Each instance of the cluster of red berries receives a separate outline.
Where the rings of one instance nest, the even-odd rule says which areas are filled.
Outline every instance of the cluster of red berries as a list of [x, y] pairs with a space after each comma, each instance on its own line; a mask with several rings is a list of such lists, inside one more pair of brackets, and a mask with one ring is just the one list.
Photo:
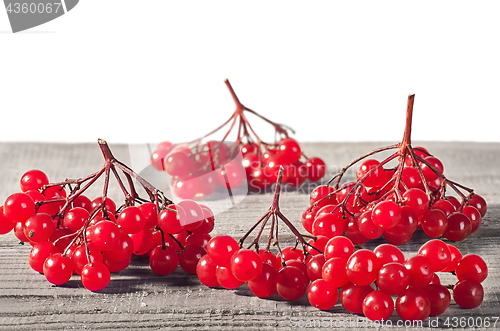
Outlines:
[[[160, 203], [160, 192], [152, 189], [147, 182], [143, 182], [153, 198], [152, 202], [139, 198], [130, 182], [134, 197], [127, 192], [124, 205], [118, 207], [112, 199], [105, 196], [91, 200], [82, 194], [99, 176], [95, 174], [79, 180], [70, 180], [60, 183], [50, 183], [46, 174], [39, 170], [30, 170], [23, 175], [20, 182], [22, 193], [14, 193], [6, 199], [4, 206], [0, 207], [0, 234], [6, 234], [13, 230], [17, 238], [32, 245], [29, 257], [29, 263], [33, 270], [44, 274], [49, 282], [56, 285], [65, 284], [74, 273], [80, 275], [84, 287], [92, 291], [97, 291], [106, 287], [110, 281], [110, 273], [124, 270], [130, 263], [133, 255], [148, 256], [151, 268], [156, 274], [167, 275], [173, 272], [179, 264], [188, 273], [195, 273], [198, 260], [206, 252], [205, 248], [211, 237], [209, 233], [214, 229], [214, 216], [210, 208], [191, 200], [185, 200], [175, 204], [163, 197]], [[117, 161], [109, 154], [109, 162], [103, 169]], [[90, 181], [83, 188], [79, 188], [86, 180]], [[107, 145], [102, 144], [102, 148], [108, 152]], [[127, 167], [129, 175], [136, 175]], [[140, 202], [139, 206], [134, 206], [132, 202]], [[125, 188], [120, 179], [121, 188]]]
[[[482, 217], [486, 214], [487, 208], [485, 200], [471, 189], [450, 180], [444, 176], [444, 167], [441, 161], [432, 155], [423, 147], [412, 147], [410, 141], [412, 107], [408, 106], [406, 134], [402, 143], [378, 149], [355, 160], [344, 168], [325, 185], [317, 186], [310, 195], [310, 207], [302, 214], [302, 223], [305, 229], [312, 234], [325, 236], [330, 238], [344, 233], [356, 244], [361, 244], [384, 235], [385, 239], [390, 243], [400, 245], [410, 240], [415, 231], [420, 228], [431, 238], [444, 237], [452, 241], [461, 241], [480, 227]], [[340, 186], [340, 180], [348, 169], [363, 160], [356, 172], [356, 181], [349, 182]], [[395, 153], [382, 161], [366, 158], [374, 154], [391, 149], [398, 149]], [[461, 199], [446, 195], [446, 188], [452, 188]], [[399, 159], [394, 168], [383, 168], [386, 164], [395, 159]], [[413, 95], [409, 100], [412, 106]], [[335, 185], [329, 186], [335, 180]]]
[[216, 287], [220, 286], [227, 289], [236, 289], [246, 282], [249, 289], [254, 295], [260, 298], [266, 298], [276, 293], [287, 300], [295, 300], [304, 295], [309, 284], [306, 264], [304, 264], [304, 251], [290, 246], [283, 249], [277, 255], [269, 250], [259, 249], [242, 249], [235, 239], [229, 236], [215, 236], [209, 242], [207, 248], [208, 254], [202, 257], [198, 263], [197, 274], [200, 281], [208, 287]]
[[[396, 246], [389, 244], [381, 244], [372, 251], [365, 249], [356, 250], [351, 240], [341, 235], [329, 240], [324, 248], [324, 255], [316, 255], [308, 263], [309, 276], [312, 282], [308, 290], [308, 297], [311, 304], [317, 308], [324, 310], [332, 309], [339, 297], [344, 308], [352, 313], [364, 315], [371, 320], [388, 320], [395, 308], [398, 315], [405, 320], [423, 320], [430, 316], [442, 315], [449, 305], [452, 298], [448, 289], [452, 290], [454, 300], [460, 307], [471, 309], [479, 306], [483, 299], [483, 288], [481, 283], [487, 277], [488, 271], [486, 264], [481, 257], [473, 254], [462, 255], [457, 248], [438, 239], [430, 240], [421, 246], [416, 256], [405, 259], [403, 254]], [[437, 272], [453, 272], [459, 281], [453, 286], [442, 286]], [[397, 297], [394, 301], [392, 295]]]
[[[217, 129], [203, 137], [184, 145], [174, 145], [167, 141], [159, 144], [151, 156], [151, 163], [154, 168], [160, 171], [165, 171], [172, 176], [172, 189], [179, 198], [186, 199], [201, 199], [214, 193], [219, 186], [225, 189], [233, 190], [245, 183], [249, 189], [256, 191], [264, 190], [276, 182], [277, 176], [280, 166], [284, 166], [283, 184], [288, 184], [294, 187], [299, 187], [308, 179], [312, 182], [319, 181], [326, 173], [326, 166], [323, 160], [317, 157], [307, 158], [303, 153], [297, 141], [289, 136], [286, 127], [273, 122], [241, 104], [228, 81], [226, 83], [236, 104], [236, 109], [230, 119]], [[276, 135], [281, 137], [273, 143], [267, 143], [261, 140], [252, 128], [244, 112], [255, 115], [273, 126]], [[212, 140], [202, 143], [204, 139], [218, 131], [228, 123], [232, 123], [229, 129], [221, 141]], [[229, 144], [226, 139], [236, 125], [239, 125], [238, 134], [234, 143]]]
[[[295, 187], [300, 187], [307, 179], [313, 182], [319, 181], [326, 173], [326, 166], [323, 160], [317, 157], [306, 158], [302, 161], [303, 156], [298, 142], [292, 138], [283, 138], [273, 147], [269, 147], [264, 153], [260, 150], [258, 145], [254, 143], [244, 143], [236, 149], [223, 142], [211, 141], [205, 144], [196, 146], [191, 149], [184, 145], [173, 146], [170, 142], [161, 142], [151, 156], [152, 165], [157, 169], [165, 171], [172, 176], [172, 188], [175, 195], [182, 199], [201, 199], [214, 193], [218, 187], [233, 189], [238, 188], [244, 183], [252, 190], [257, 191], [265, 190], [277, 181], [277, 173], [280, 166], [284, 167], [283, 183]], [[212, 163], [215, 163], [211, 157], [215, 150], [219, 150], [217, 164], [221, 166], [213, 171]], [[236, 152], [241, 152], [241, 157], [235, 156]]]
[[[373, 251], [365, 249], [356, 250], [352, 240], [342, 236], [333, 237], [325, 243], [323, 239], [315, 241], [316, 246], [324, 251], [324, 255], [312, 248], [306, 255], [302, 250], [292, 247], [285, 248], [277, 255], [268, 250], [258, 249], [241, 249], [236, 240], [229, 236], [215, 236], [208, 243], [207, 254], [199, 260], [196, 270], [200, 281], [208, 287], [222, 287], [228, 289], [235, 289], [246, 283], [251, 293], [260, 298], [266, 298], [276, 293], [286, 300], [296, 300], [306, 294], [311, 305], [322, 310], [329, 310], [340, 300], [343, 307], [351, 313], [362, 314], [372, 320], [387, 320], [395, 310], [403, 320], [421, 320], [444, 313], [451, 301], [450, 288], [456, 303], [461, 307], [469, 309], [478, 307], [483, 299], [483, 288], [481, 284], [489, 273], [486, 264], [481, 257], [473, 254], [461, 255], [457, 248], [438, 239], [434, 239], [422, 245], [416, 256], [406, 259], [403, 254], [396, 246], [389, 244], [378, 245]], [[453, 272], [459, 281], [453, 286], [442, 286], [437, 272]]]

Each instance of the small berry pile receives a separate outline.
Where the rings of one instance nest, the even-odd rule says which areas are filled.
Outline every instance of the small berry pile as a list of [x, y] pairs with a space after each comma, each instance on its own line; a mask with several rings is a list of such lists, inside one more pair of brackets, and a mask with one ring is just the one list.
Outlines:
[[[301, 186], [307, 179], [313, 182], [319, 181], [326, 173], [326, 166], [323, 160], [317, 157], [306, 157], [297, 141], [288, 135], [289, 127], [273, 122], [241, 104], [228, 80], [225, 82], [236, 104], [236, 110], [228, 120], [215, 130], [204, 136], [189, 143], [175, 145], [166, 141], [159, 144], [151, 156], [151, 163], [154, 168], [160, 171], [165, 171], [172, 176], [172, 189], [177, 196], [183, 199], [201, 199], [214, 193], [219, 186], [224, 188], [233, 190], [245, 183], [249, 189], [256, 191], [264, 190], [276, 182], [280, 166], [284, 167], [283, 183], [295, 187]], [[273, 126], [276, 140], [273, 144], [262, 141], [252, 127], [247, 118], [247, 113], [253, 114]], [[229, 129], [220, 141], [215, 140], [206, 141], [208, 137], [220, 130], [230, 123]], [[238, 131], [235, 142], [231, 144], [226, 141], [232, 130], [237, 127]]]
[[[323, 253], [313, 245], [321, 242], [311, 239], [307, 242], [294, 226], [281, 212], [279, 206], [279, 200], [284, 170], [281, 166], [278, 176], [273, 203], [269, 210], [261, 218], [238, 242], [230, 236], [215, 236], [208, 243], [207, 254], [200, 259], [197, 266], [197, 274], [201, 282], [208, 287], [215, 287], [220, 286], [227, 289], [234, 289], [242, 285], [246, 282], [251, 292], [259, 298], [265, 298], [277, 293], [286, 300], [296, 300], [306, 293], [309, 281], [305, 262], [314, 255]], [[290, 229], [297, 239], [297, 245], [281, 248], [278, 239], [278, 224], [280, 220]], [[269, 221], [270, 221], [269, 235], [266, 249], [259, 249], [259, 240]], [[260, 229], [257, 235], [248, 248], [243, 248], [244, 241], [260, 224]], [[277, 247], [279, 252], [276, 256], [270, 249], [272, 243]], [[298, 244], [302, 244], [302, 249], [297, 248]], [[255, 250], [250, 249], [255, 246]]]
[[[414, 232], [420, 227], [431, 239], [443, 236], [450, 241], [461, 241], [480, 227], [482, 217], [486, 214], [487, 208], [485, 200], [471, 189], [450, 180], [444, 176], [444, 167], [441, 161], [432, 155], [423, 147], [412, 147], [410, 137], [414, 95], [410, 95], [408, 101], [406, 129], [402, 143], [377, 149], [355, 160], [345, 167], [326, 184], [316, 187], [310, 194], [310, 207], [302, 214], [302, 223], [306, 231], [316, 236], [325, 236], [329, 238], [345, 233], [355, 244], [362, 244], [383, 235], [389, 243], [400, 245], [410, 240]], [[362, 160], [356, 172], [356, 180], [340, 185], [341, 180], [346, 171]], [[377, 153], [397, 148], [396, 152], [382, 161], [367, 158]], [[461, 200], [446, 194], [446, 188], [451, 188]], [[397, 159], [397, 164], [393, 167], [387, 167], [391, 161]]]
[[[32, 269], [43, 274], [51, 284], [61, 285], [67, 282], [74, 273], [80, 275], [84, 287], [92, 291], [97, 291], [106, 287], [110, 281], [110, 273], [124, 270], [130, 263], [133, 255], [148, 256], [151, 268], [156, 274], [167, 275], [174, 271], [178, 264], [187, 272], [194, 273], [199, 258], [206, 253], [205, 247], [211, 237], [210, 233], [214, 226], [214, 217], [212, 211], [207, 207], [191, 200], [187, 200], [174, 204], [159, 191], [125, 165], [114, 158], [105, 141], [98, 140], [105, 159], [105, 164], [101, 170], [86, 177], [74, 180], [70, 179], [57, 183], [50, 183], [46, 174], [39, 170], [30, 170], [22, 176], [20, 183], [22, 193], [14, 193], [6, 199], [4, 206], [0, 207], [0, 234], [6, 234], [13, 230], [16, 237], [22, 242], [30, 243], [32, 247], [29, 256], [29, 263]], [[110, 173], [113, 173], [125, 197], [123, 205], [119, 206], [107, 195]], [[103, 173], [105, 177], [104, 195], [91, 200], [83, 194]], [[143, 199], [137, 194], [133, 180], [139, 182], [149, 196], [149, 200]], [[117, 170], [121, 170], [127, 181], [129, 188], [127, 189]]]
[[[430, 316], [436, 316], [444, 313], [451, 301], [450, 288], [456, 303], [461, 307], [469, 309], [478, 307], [483, 299], [483, 288], [481, 284], [487, 276], [488, 272], [486, 264], [481, 257], [473, 254], [462, 255], [457, 248], [438, 239], [430, 240], [421, 246], [417, 255], [405, 259], [402, 252], [393, 244], [381, 244], [372, 251], [367, 249], [356, 250], [351, 240], [341, 235], [329, 240], [324, 249], [324, 254], [313, 257], [308, 264], [308, 269], [312, 282], [308, 290], [309, 303], [318, 309], [327, 310], [332, 308], [339, 298], [344, 308], [352, 313], [362, 314], [371, 320], [387, 320], [396, 308], [397, 315], [406, 320], [423, 320]], [[437, 272], [451, 272], [458, 277], [457, 284], [448, 286], [441, 285]], [[396, 296], [395, 301], [391, 296]]]

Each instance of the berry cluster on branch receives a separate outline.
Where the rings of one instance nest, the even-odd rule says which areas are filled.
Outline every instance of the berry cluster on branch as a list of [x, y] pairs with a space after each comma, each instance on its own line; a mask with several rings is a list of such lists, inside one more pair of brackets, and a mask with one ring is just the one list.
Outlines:
[[[384, 235], [385, 239], [392, 244], [400, 245], [410, 240], [415, 231], [420, 227], [431, 239], [443, 236], [449, 240], [460, 241], [478, 229], [487, 209], [486, 203], [482, 197], [474, 193], [472, 189], [448, 179], [444, 174], [444, 167], [441, 161], [432, 155], [424, 147], [413, 147], [411, 143], [411, 127], [413, 112], [414, 95], [409, 95], [408, 100], [406, 126], [403, 139], [401, 143], [377, 149], [354, 160], [328, 181], [326, 185], [317, 186], [310, 194], [310, 207], [302, 214], [302, 223], [305, 229], [314, 235], [322, 235], [330, 238], [344, 233], [356, 244], [361, 244]], [[340, 184], [347, 170], [361, 162], [356, 172], [356, 181]], [[394, 153], [380, 162], [370, 157], [381, 152], [396, 149]], [[446, 195], [447, 189], [452, 189], [460, 199]], [[396, 162], [396, 166], [388, 167], [392, 160]]]
[[[294, 132], [285, 125], [274, 122], [242, 104], [236, 95], [230, 83], [226, 80], [226, 84], [236, 105], [236, 109], [229, 119], [213, 131], [189, 143], [174, 145], [167, 141], [160, 143], [151, 156], [151, 162], [154, 168], [161, 171], [165, 171], [172, 176], [172, 187], [174, 192], [178, 197], [186, 199], [200, 199], [210, 195], [216, 191], [219, 186], [228, 189], [235, 189], [246, 183], [249, 189], [256, 191], [264, 190], [276, 182], [280, 166], [284, 168], [283, 183], [295, 187], [299, 187], [308, 179], [312, 182], [319, 181], [326, 173], [326, 166], [323, 160], [317, 157], [306, 157], [297, 141], [289, 136], [289, 131]], [[275, 139], [274, 143], [263, 141], [254, 129], [248, 119], [247, 114], [251, 114], [267, 123], [273, 128]], [[205, 141], [228, 125], [229, 129], [224, 134], [220, 141], [214, 140]], [[233, 144], [227, 142], [233, 130], [238, 130]]]
[[[192, 200], [185, 200], [175, 204], [161, 192], [127, 166], [115, 158], [104, 139], [98, 142], [104, 157], [104, 165], [99, 171], [78, 179], [67, 179], [61, 182], [50, 183], [46, 174], [39, 170], [30, 170], [22, 176], [20, 183], [22, 193], [15, 193], [9, 196], [0, 210], [0, 234], [6, 234], [13, 230], [17, 238], [32, 245], [29, 257], [29, 263], [33, 270], [44, 274], [49, 282], [56, 285], [65, 284], [74, 273], [80, 275], [84, 287], [92, 291], [97, 291], [106, 287], [110, 281], [110, 273], [121, 271], [129, 265], [133, 255], [148, 256], [151, 268], [156, 274], [165, 275], [172, 273], [179, 265], [187, 272], [194, 273], [198, 261], [206, 252], [205, 248], [214, 226], [214, 217], [211, 209]], [[108, 195], [111, 173], [115, 178], [124, 196], [123, 204], [118, 206]], [[104, 175], [103, 195], [92, 200], [83, 194]], [[138, 196], [135, 180], [147, 193], [148, 199]]]

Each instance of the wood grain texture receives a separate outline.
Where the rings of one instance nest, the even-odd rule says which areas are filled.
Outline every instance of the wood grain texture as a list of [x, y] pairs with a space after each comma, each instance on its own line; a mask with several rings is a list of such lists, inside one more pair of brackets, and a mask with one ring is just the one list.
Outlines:
[[[0, 330], [109, 330], [138, 329], [158, 330], [213, 329], [293, 329], [293, 324], [299, 321], [323, 322], [321, 329], [334, 328], [343, 329], [351, 327], [335, 327], [335, 322], [354, 320], [360, 318], [346, 312], [339, 303], [332, 310], [324, 312], [309, 306], [306, 297], [293, 302], [284, 301], [277, 295], [264, 300], [252, 296], [245, 285], [236, 290], [211, 289], [201, 285], [195, 276], [186, 274], [179, 267], [173, 274], [166, 277], [157, 276], [150, 269], [146, 259], [135, 257], [127, 269], [112, 276], [111, 282], [107, 288], [97, 293], [86, 291], [76, 275], [64, 286], [53, 286], [45, 280], [44, 276], [33, 271], [28, 264], [29, 245], [20, 245], [12, 233], [0, 237]], [[443, 161], [446, 175], [451, 179], [473, 188], [489, 202], [489, 209], [479, 231], [462, 242], [454, 244], [463, 254], [474, 253], [483, 257], [489, 268], [489, 277], [484, 281], [485, 297], [481, 307], [471, 310], [461, 309], [453, 302], [444, 315], [439, 317], [441, 328], [448, 317], [491, 317], [500, 315], [500, 246], [500, 206], [498, 165], [500, 161], [500, 144], [452, 143], [424, 143], [426, 148]], [[0, 199], [5, 199], [9, 194], [19, 190], [18, 181], [26, 170], [37, 168], [44, 170], [52, 181], [84, 176], [102, 167], [102, 157], [96, 144], [14, 144], [2, 143], [0, 147]], [[272, 200], [272, 194], [248, 195], [232, 209], [227, 200], [206, 202], [226, 211], [217, 214], [214, 234], [229, 234], [238, 239], [267, 210]], [[380, 143], [309, 143], [302, 146], [307, 155], [323, 156], [332, 174], [356, 157], [384, 144]], [[299, 191], [283, 192], [281, 201], [282, 211], [300, 229], [300, 215], [307, 206], [309, 186]], [[126, 163], [140, 164], [133, 158], [148, 149], [144, 145], [111, 145], [114, 154]], [[406, 256], [414, 255], [420, 245], [429, 238], [418, 232], [410, 242], [400, 247]], [[146, 168], [141, 172], [150, 177], [151, 182], [163, 184], [163, 179]], [[292, 234], [282, 226], [281, 239], [284, 243], [293, 243]], [[442, 284], [454, 283], [455, 276], [440, 273]], [[379, 239], [362, 246], [371, 249], [385, 240]], [[114, 183], [110, 193], [112, 197], [119, 197], [117, 187]], [[102, 186], [98, 186], [90, 192], [96, 196], [100, 194]], [[371, 325], [365, 326], [363, 321], [357, 328], [372, 329]], [[390, 320], [395, 324], [398, 319], [395, 312]]]

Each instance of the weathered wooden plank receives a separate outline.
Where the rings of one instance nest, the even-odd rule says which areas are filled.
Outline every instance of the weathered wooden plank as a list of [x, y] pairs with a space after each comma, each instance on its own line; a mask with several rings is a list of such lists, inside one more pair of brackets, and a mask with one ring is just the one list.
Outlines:
[[[48, 283], [43, 276], [30, 269], [27, 259], [30, 245], [20, 245], [11, 233], [0, 237], [0, 330], [52, 330], [93, 329], [106, 330], [143, 329], [154, 330], [195, 328], [202, 329], [281, 329], [308, 322], [337, 323], [359, 318], [346, 312], [339, 303], [330, 311], [323, 312], [309, 306], [305, 297], [293, 302], [284, 301], [277, 295], [265, 300], [253, 297], [245, 286], [236, 290], [210, 289], [200, 284], [196, 277], [185, 273], [179, 268], [170, 276], [160, 277], [151, 272], [145, 259], [135, 258], [129, 268], [112, 276], [112, 280], [108, 287], [99, 293], [93, 293], [84, 289], [75, 275], [67, 285], [55, 287]], [[481, 307], [471, 310], [460, 309], [454, 302], [439, 319], [441, 328], [447, 317], [491, 317], [500, 315], [500, 247], [500, 198], [498, 194], [499, 175], [496, 166], [500, 160], [500, 144], [429, 143], [424, 145], [444, 161], [448, 177], [475, 188], [490, 203], [488, 212], [479, 231], [462, 242], [455, 244], [462, 253], [473, 253], [481, 255], [489, 266], [489, 277], [484, 281], [485, 298]], [[47, 171], [52, 180], [82, 176], [98, 169], [102, 164], [100, 153], [96, 146], [90, 145], [8, 144], [0, 144], [0, 154], [4, 160], [0, 170], [0, 199], [16, 191], [20, 174], [31, 168], [40, 168]], [[217, 216], [215, 234], [229, 234], [238, 238], [266, 211], [272, 201], [272, 194], [250, 195], [240, 203]], [[304, 144], [307, 154], [324, 156], [330, 168], [343, 165], [353, 158], [378, 146], [373, 144]], [[282, 210], [296, 226], [301, 227], [300, 215], [307, 206], [307, 187], [303, 192], [284, 192], [281, 201]], [[417, 233], [411, 242], [400, 247], [406, 256], [411, 256], [428, 237]], [[130, 158], [127, 146], [118, 145], [114, 150], [115, 154], [124, 159]], [[282, 226], [281, 241], [292, 244], [294, 236]], [[442, 283], [452, 283], [455, 278], [451, 275], [441, 275]], [[363, 245], [370, 249], [385, 241], [381, 239]], [[370, 325], [359, 324], [359, 329], [371, 329]], [[394, 324], [399, 320], [394, 312], [391, 320]], [[118, 194], [113, 188], [111, 194]], [[101, 193], [98, 187], [95, 194]], [[215, 205], [224, 203], [215, 201]]]

